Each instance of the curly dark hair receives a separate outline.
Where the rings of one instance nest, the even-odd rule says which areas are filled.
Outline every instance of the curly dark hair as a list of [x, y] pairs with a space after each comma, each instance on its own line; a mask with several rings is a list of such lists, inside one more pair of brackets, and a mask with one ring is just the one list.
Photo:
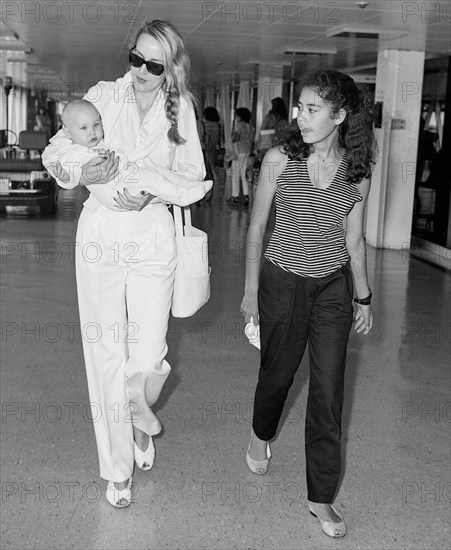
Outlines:
[[285, 120], [289, 119], [288, 118], [288, 114], [287, 109], [285, 105], [285, 103], [282, 98], [278, 97], [276, 97], [271, 100], [272, 107], [270, 111], [269, 112], [274, 114]]
[[[306, 75], [300, 85], [300, 91], [305, 87], [313, 88], [321, 98], [330, 105], [333, 118], [341, 108], [346, 111], [346, 116], [339, 128], [339, 145], [345, 149], [348, 163], [347, 178], [350, 183], [358, 183], [371, 176], [372, 168], [376, 158], [376, 144], [372, 129], [373, 117], [373, 98], [366, 87], [358, 87], [351, 77], [332, 69], [322, 69]], [[279, 141], [282, 151], [291, 159], [307, 158], [312, 151], [310, 145], [304, 142], [301, 133], [290, 128]]]
[[206, 121], [216, 122], [220, 122], [220, 117], [218, 112], [216, 108], [211, 106], [209, 106], [204, 109], [203, 114]]
[[251, 113], [247, 108], [243, 107], [239, 108], [237, 108], [235, 112], [237, 116], [239, 116], [243, 122], [248, 123], [251, 121], [251, 117], [252, 117]]

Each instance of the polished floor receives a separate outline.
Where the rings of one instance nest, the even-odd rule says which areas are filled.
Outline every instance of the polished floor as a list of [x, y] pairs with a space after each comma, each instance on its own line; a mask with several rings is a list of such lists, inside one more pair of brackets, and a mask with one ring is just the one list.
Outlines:
[[366, 337], [353, 333], [350, 339], [344, 417], [344, 473], [335, 506], [348, 522], [348, 536], [336, 541], [324, 535], [306, 507], [305, 463], [303, 445], [308, 357], [304, 357], [272, 449], [273, 458], [266, 476], [256, 476], [247, 469], [244, 459], [251, 427], [252, 400], [259, 364], [258, 351], [245, 340], [239, 307], [243, 290], [245, 237], [250, 216], [244, 206], [232, 206], [224, 200], [224, 187], [219, 186], [211, 203], [192, 208], [196, 225], [209, 231], [212, 274], [212, 299], [191, 319], [170, 319], [168, 359], [173, 369], [155, 409], [165, 429], [155, 440], [157, 458], [151, 472], [134, 471], [134, 502], [129, 508], [117, 510], [104, 500], [105, 482], [98, 478], [97, 456], [83, 361], [77, 309], [73, 253], [76, 223], [81, 206], [81, 191], [61, 192], [58, 216], [48, 220], [30, 212], [15, 211], [2, 217], [2, 343], [1, 549], [333, 549], [449, 549], [450, 535], [450, 424], [451, 420], [450, 377], [450, 275], [401, 251], [368, 249], [369, 274], [374, 297], [375, 329]]

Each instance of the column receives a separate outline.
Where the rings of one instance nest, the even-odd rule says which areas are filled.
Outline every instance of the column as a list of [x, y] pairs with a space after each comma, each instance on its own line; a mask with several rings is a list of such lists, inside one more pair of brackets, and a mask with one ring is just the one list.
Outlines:
[[375, 101], [382, 102], [382, 127], [375, 130], [379, 151], [378, 162], [373, 173], [366, 219], [366, 242], [374, 247], [398, 249], [410, 247], [415, 180], [415, 175], [424, 65], [424, 51], [410, 51], [394, 49], [385, 49], [378, 52]]
[[[437, 183], [435, 205], [434, 226], [438, 239], [436, 242], [442, 246], [451, 249], [451, 187], [449, 183], [450, 176], [449, 172], [447, 156], [451, 153], [451, 55], [448, 59], [447, 79], [444, 123], [442, 137], [442, 144], [437, 163]], [[447, 256], [451, 259], [450, 255]]]

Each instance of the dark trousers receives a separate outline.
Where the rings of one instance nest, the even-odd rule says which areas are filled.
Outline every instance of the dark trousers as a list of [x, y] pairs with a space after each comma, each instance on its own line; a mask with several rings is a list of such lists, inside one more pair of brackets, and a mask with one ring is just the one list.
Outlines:
[[330, 275], [320, 278], [302, 277], [286, 271], [266, 260], [261, 269], [258, 298], [260, 319], [261, 363], [254, 404], [253, 429], [258, 438], [268, 441], [275, 435], [287, 395], [303, 356], [307, 342], [309, 346], [310, 376], [305, 429], [305, 441], [308, 499], [314, 502], [331, 503], [336, 490], [341, 469], [341, 451], [340, 444], [346, 350], [353, 317], [353, 283], [349, 263]]

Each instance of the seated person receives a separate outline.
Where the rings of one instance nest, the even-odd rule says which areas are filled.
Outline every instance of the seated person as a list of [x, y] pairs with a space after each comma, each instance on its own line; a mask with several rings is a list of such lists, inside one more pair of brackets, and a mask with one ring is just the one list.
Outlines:
[[[114, 199], [125, 187], [131, 194], [149, 193], [155, 196], [152, 202], [162, 201], [180, 206], [186, 206], [203, 198], [213, 185], [213, 181], [196, 181], [190, 180], [164, 167], [141, 168], [135, 163], [128, 162], [123, 152], [115, 149], [115, 153], [120, 154], [120, 175], [106, 184], [88, 184], [88, 189], [102, 205], [113, 210], [117, 210], [117, 205]], [[59, 161], [70, 179], [62, 185], [66, 188], [72, 188], [79, 184], [83, 165], [97, 155], [103, 156], [106, 150], [112, 149], [103, 139], [104, 133], [100, 114], [95, 106], [87, 100], [79, 99], [70, 102], [65, 106], [62, 113], [63, 129], [65, 136], [72, 141], [64, 149], [59, 148], [57, 157], [52, 152], [52, 139], [42, 155], [42, 161], [47, 166]]]

